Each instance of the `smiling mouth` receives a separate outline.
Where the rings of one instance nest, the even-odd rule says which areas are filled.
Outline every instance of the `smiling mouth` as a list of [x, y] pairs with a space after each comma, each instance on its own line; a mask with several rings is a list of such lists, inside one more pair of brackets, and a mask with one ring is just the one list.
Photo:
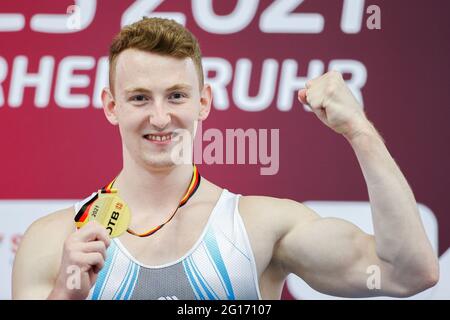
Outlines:
[[166, 144], [170, 142], [175, 135], [173, 132], [172, 133], [162, 134], [148, 134], [143, 136], [145, 139], [155, 143], [162, 144]]

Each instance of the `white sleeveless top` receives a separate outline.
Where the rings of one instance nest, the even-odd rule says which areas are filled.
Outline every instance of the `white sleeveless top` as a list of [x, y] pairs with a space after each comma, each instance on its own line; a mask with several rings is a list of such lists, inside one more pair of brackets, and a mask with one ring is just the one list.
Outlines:
[[[255, 261], [246, 230], [238, 209], [239, 194], [234, 194], [224, 188], [217, 202], [200, 237], [195, 244], [184, 256], [177, 260], [160, 266], [151, 266], [145, 265], [138, 261], [127, 251], [118, 238], [113, 238], [108, 249], [105, 264], [89, 294], [88, 299], [126, 300], [135, 299], [190, 300], [194, 299], [201, 300], [254, 300], [261, 299]], [[76, 213], [95, 193], [74, 205]]]

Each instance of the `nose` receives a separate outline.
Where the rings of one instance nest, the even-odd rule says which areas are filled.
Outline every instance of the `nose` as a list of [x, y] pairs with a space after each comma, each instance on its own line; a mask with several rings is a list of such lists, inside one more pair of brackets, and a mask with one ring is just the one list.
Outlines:
[[162, 104], [155, 104], [153, 110], [150, 115], [150, 124], [155, 127], [161, 130], [162, 130], [167, 127], [171, 120], [171, 116], [170, 115], [167, 111]]

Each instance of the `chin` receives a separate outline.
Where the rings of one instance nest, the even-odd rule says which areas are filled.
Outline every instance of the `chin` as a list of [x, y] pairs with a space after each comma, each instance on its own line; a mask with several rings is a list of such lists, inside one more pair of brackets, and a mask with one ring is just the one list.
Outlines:
[[143, 159], [144, 162], [147, 167], [158, 168], [162, 169], [163, 168], [168, 168], [176, 166], [176, 165], [171, 158], [169, 154], [161, 154], [159, 155], [152, 155]]

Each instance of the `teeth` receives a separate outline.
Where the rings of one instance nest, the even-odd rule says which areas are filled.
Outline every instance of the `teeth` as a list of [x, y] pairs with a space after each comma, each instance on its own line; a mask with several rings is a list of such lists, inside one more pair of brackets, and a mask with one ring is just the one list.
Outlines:
[[171, 138], [171, 134], [164, 136], [147, 135], [147, 137], [149, 140], [158, 141], [165, 141]]

